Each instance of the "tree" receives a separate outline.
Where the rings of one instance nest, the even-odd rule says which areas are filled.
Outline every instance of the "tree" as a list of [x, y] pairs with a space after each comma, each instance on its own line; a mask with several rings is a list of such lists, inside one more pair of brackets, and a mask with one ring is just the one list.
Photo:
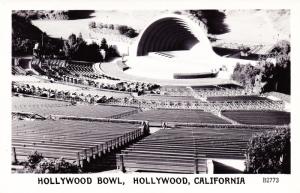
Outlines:
[[[266, 83], [264, 87], [263, 88], [263, 92], [267, 92], [274, 91], [281, 92], [286, 94], [290, 94], [291, 77], [290, 76], [291, 72], [290, 51], [290, 43], [287, 41], [279, 41], [274, 47], [268, 55], [261, 59], [260, 64], [264, 67], [262, 73], [262, 80]], [[273, 58], [275, 62], [272, 62], [268, 59]]]
[[68, 44], [71, 46], [76, 45], [77, 41], [76, 35], [75, 34], [71, 34], [68, 38]]
[[92, 42], [92, 43], [86, 46], [86, 49], [84, 53], [84, 56], [81, 57], [84, 57], [85, 55], [85, 59], [86, 61], [97, 62], [101, 62], [103, 61], [103, 57], [100, 52], [100, 48], [98, 44], [94, 42]]
[[104, 28], [103, 27], [103, 23], [97, 23], [97, 25], [96, 26], [100, 29]]
[[89, 28], [92, 29], [96, 28], [96, 22], [93, 21], [89, 23]]
[[103, 59], [102, 54], [101, 56], [99, 45], [94, 42], [90, 44], [87, 44], [82, 37], [82, 36], [80, 33], [77, 38], [75, 34], [71, 34], [68, 39], [69, 40], [65, 41], [64, 47], [64, 51], [67, 58], [72, 60], [76, 60], [94, 62], [101, 62]]
[[78, 49], [77, 38], [75, 34], [71, 34], [68, 38], [67, 42], [66, 40], [64, 46], [65, 56], [70, 59], [74, 58], [74, 56]]
[[259, 173], [261, 174], [266, 173], [274, 174], [278, 173], [282, 173], [289, 174], [290, 172], [290, 128], [279, 128], [273, 130], [258, 134], [252, 136], [248, 143], [248, 147], [246, 151], [246, 173]]
[[127, 37], [132, 38], [136, 37], [138, 34], [134, 29], [130, 28], [129, 28], [127, 32], [125, 34]]
[[106, 51], [106, 55], [105, 60], [108, 61], [112, 59], [113, 58], [118, 57], [120, 56], [118, 52], [116, 47], [112, 46], [109, 46]]
[[259, 76], [261, 71], [260, 68], [258, 68], [250, 64], [240, 65], [242, 64], [237, 63], [234, 69], [233, 73], [231, 77], [232, 79], [238, 82], [244, 86], [249, 87], [251, 90], [256, 84], [256, 80], [258, 75]]
[[120, 33], [121, 34], [125, 34], [127, 32], [128, 28], [128, 27], [124, 25], [120, 25], [119, 27], [118, 25], [118, 29]]
[[114, 25], [113, 24], [109, 24], [108, 28], [114, 30]]
[[43, 33], [42, 31], [32, 24], [30, 20], [16, 14], [12, 14], [12, 54], [13, 56], [32, 55], [33, 53], [34, 44], [40, 41], [41, 34]]
[[119, 25], [117, 29], [118, 29], [120, 34], [123, 35], [124, 35], [130, 38], [134, 38], [134, 37], [138, 36], [138, 34], [135, 29], [132, 28], [125, 25]]
[[106, 51], [108, 49], [108, 45], [106, 40], [104, 37], [101, 41], [100, 49], [104, 49]]
[[30, 169], [35, 169], [36, 165], [45, 157], [41, 156], [43, 155], [41, 154], [36, 151], [32, 152], [34, 153], [28, 155], [26, 164], [24, 165], [27, 167], [32, 168]]
[[226, 16], [224, 12], [219, 10], [190, 10], [189, 12], [205, 24], [206, 24], [207, 29], [209, 34], [217, 34], [215, 35], [227, 33], [230, 31], [227, 24], [224, 22], [226, 18]]
[[243, 86], [247, 86], [251, 88], [256, 87], [256, 89], [263, 93], [268, 92], [274, 91], [279, 92], [286, 94], [290, 94], [291, 80], [290, 75], [291, 71], [290, 52], [290, 45], [288, 41], [279, 41], [274, 47], [270, 52], [270, 53], [263, 57], [259, 58], [259, 65], [255, 66], [249, 64], [243, 65], [237, 64], [231, 77], [234, 80], [240, 82]]
[[83, 42], [84, 42], [81, 31], [78, 35], [77, 39], [77, 43], [80, 44]]

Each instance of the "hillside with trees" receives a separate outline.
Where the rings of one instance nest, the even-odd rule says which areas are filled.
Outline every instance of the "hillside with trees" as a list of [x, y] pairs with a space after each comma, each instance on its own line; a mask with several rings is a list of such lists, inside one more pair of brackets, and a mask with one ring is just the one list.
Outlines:
[[[113, 58], [119, 56], [118, 52], [117, 51], [115, 47], [109, 46], [104, 38], [102, 39], [100, 47], [97, 43], [93, 42], [91, 44], [87, 44], [87, 43], [82, 37], [80, 33], [77, 37], [75, 34], [71, 34], [68, 39], [64, 43], [63, 51], [64, 51], [66, 59], [93, 62], [99, 62], [108, 61]], [[101, 52], [102, 49], [102, 54]]]
[[201, 21], [207, 26], [208, 32], [210, 34], [217, 35], [227, 33], [230, 31], [227, 24], [225, 22], [226, 17], [225, 13], [219, 10], [190, 10], [189, 13], [193, 15]]
[[63, 42], [61, 39], [52, 38], [48, 36], [48, 35], [32, 24], [30, 20], [20, 16], [17, 14], [12, 14], [12, 54], [13, 56], [17, 56], [32, 55], [33, 50], [34, 46], [36, 43], [40, 43], [43, 48], [45, 54], [49, 53], [54, 54], [58, 54], [59, 50], [62, 48]]
[[250, 64], [244, 65], [237, 64], [232, 75], [232, 79], [251, 89], [255, 89], [261, 93], [271, 92], [273, 91], [282, 93], [286, 94], [290, 94], [291, 86], [291, 72], [290, 49], [290, 43], [287, 41], [279, 41], [274, 47], [270, 52], [270, 53], [265, 56], [259, 59], [259, 66], [254, 66]]
[[270, 131], [254, 135], [249, 141], [247, 150], [246, 151], [246, 173], [263, 174], [275, 174], [279, 173], [284, 174], [290, 174], [291, 151], [290, 146], [291, 146], [290, 137], [290, 128], [284, 128], [280, 129], [277, 129]]
[[90, 15], [95, 12], [92, 10], [13, 10], [12, 13], [19, 16], [29, 20], [36, 20], [40, 19], [53, 20], [66, 20], [83, 19], [91, 17]]
[[[42, 31], [31, 23], [31, 20], [27, 17], [23, 17], [19, 14], [13, 13], [12, 16], [12, 57], [21, 56], [29, 56], [33, 55], [33, 49], [35, 44], [39, 43], [38, 49], [38, 53], [37, 57], [53, 58], [57, 58], [73, 60], [77, 60], [93, 62], [102, 62], [103, 60], [108, 61], [115, 57], [119, 56], [119, 55], [115, 47], [108, 45], [105, 39], [102, 40], [101, 46], [93, 42], [89, 44], [83, 39], [81, 34], [78, 35], [78, 37], [74, 34], [70, 35], [66, 41], [61, 38], [55, 38], [49, 37], [46, 33]], [[105, 57], [101, 55], [100, 51], [102, 48], [105, 52]]]
[[105, 31], [105, 33], [110, 33], [108, 32], [116, 33], [116, 34], [125, 36], [129, 38], [134, 38], [138, 36], [138, 31], [129, 26], [125, 25], [109, 24], [105, 24], [101, 22], [99, 23], [95, 23], [97, 22], [93, 21], [89, 23], [89, 29], [92, 30], [96, 32], [100, 32]]

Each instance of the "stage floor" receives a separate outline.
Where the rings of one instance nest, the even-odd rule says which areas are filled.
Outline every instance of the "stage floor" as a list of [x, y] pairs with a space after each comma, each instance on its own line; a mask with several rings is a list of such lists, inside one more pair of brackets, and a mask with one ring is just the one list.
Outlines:
[[189, 79], [159, 79], [140, 76], [131, 75], [126, 73], [119, 68], [116, 62], [112, 62], [110, 63], [100, 63], [102, 64], [97, 63], [95, 69], [99, 71], [100, 73], [104, 73], [109, 76], [113, 77], [118, 78], [125, 81], [134, 81], [151, 83], [155, 83], [161, 85], [168, 85], [187, 86], [213, 85], [226, 84], [235, 84], [237, 83], [229, 79], [217, 78], [209, 78]]
[[[96, 64], [95, 70], [96, 69], [109, 76], [118, 78], [122, 80], [156, 83], [162, 85], [182, 85], [186, 86], [199, 85], [236, 84], [238, 84], [230, 78], [236, 63], [240, 63], [242, 64], [255, 62], [251, 61], [231, 58], [221, 57], [217, 55], [210, 55], [196, 54], [189, 51], [168, 51], [170, 52], [149, 53], [147, 56], [131, 57], [126, 58], [126, 65], [130, 67], [128, 70], [124, 71], [117, 65], [117, 61], [121, 62], [121, 58], [115, 60], [109, 63]], [[210, 78], [184, 79], [173, 79], [174, 73], [209, 73], [219, 71], [218, 77]], [[227, 69], [220, 71], [218, 70], [223, 67]]]
[[201, 73], [205, 74], [205, 73], [209, 74], [213, 72], [218, 70], [221, 66], [216, 65], [216, 61], [212, 58], [202, 58], [201, 60], [193, 55], [191, 55], [189, 51], [174, 51], [170, 52], [150, 53], [146, 56], [132, 57], [128, 58], [126, 64], [131, 67], [123, 73], [135, 76], [139, 76], [151, 78], [156, 79], [174, 79], [174, 74], [178, 74], [182, 73], [186, 74], [193, 73]]

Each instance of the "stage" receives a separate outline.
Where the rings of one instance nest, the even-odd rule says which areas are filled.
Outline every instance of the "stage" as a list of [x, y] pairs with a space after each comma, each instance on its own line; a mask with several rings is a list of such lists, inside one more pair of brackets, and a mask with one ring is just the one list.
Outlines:
[[[136, 81], [154, 83], [162, 85], [181, 85], [185, 86], [204, 85], [235, 84], [239, 84], [232, 80], [231, 79], [231, 75], [236, 64], [238, 63], [242, 64], [251, 63], [255, 65], [254, 61], [222, 57], [215, 54], [210, 54], [203, 52], [195, 52], [192, 50], [185, 50], [181, 51], [173, 51], [151, 52], [144, 56], [138, 56], [124, 57], [122, 62], [122, 57], [108, 63], [95, 64], [95, 69], [100, 72], [112, 77], [127, 81]], [[180, 79], [175, 79], [173, 75], [189, 75], [190, 78]], [[126, 69], [121, 67], [120, 63], [125, 63]], [[195, 78], [195, 76], [200, 74], [202, 78]], [[210, 76], [212, 73], [216, 75], [215, 77]], [[208, 75], [206, 77], [201, 75]]]
[[201, 58], [193, 54], [189, 51], [169, 51], [167, 52], [152, 52], [145, 56], [129, 57], [127, 58], [126, 65], [129, 66], [129, 70], [124, 71], [124, 73], [135, 76], [139, 76], [151, 78], [156, 79], [168, 79], [166, 80], [174, 79], [174, 74], [189, 74], [200, 73], [204, 75], [218, 72], [222, 66], [215, 63], [218, 62], [213, 58], [205, 57]]

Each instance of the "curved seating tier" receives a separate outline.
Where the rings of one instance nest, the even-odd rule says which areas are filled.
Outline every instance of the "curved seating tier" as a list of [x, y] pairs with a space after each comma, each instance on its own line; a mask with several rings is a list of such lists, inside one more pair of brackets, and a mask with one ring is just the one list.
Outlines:
[[207, 97], [207, 101], [213, 102], [216, 101], [239, 101], [243, 100], [250, 101], [256, 101], [269, 100], [269, 99], [265, 97], [255, 96], [257, 95], [252, 95], [246, 96], [248, 95], [244, 95], [240, 96], [221, 96]]
[[182, 122], [187, 123], [185, 122], [200, 123], [208, 123], [223, 124], [227, 124], [228, 122], [212, 114], [213, 113], [206, 112], [199, 110], [191, 110], [161, 109], [157, 109], [155, 110], [148, 110], [127, 116], [126, 119], [139, 120], [147, 120], [151, 122]]
[[170, 96], [192, 96], [192, 90], [185, 86], [162, 86], [161, 89], [160, 88], [162, 94]]
[[13, 97], [12, 110], [14, 112], [26, 112], [35, 113], [43, 116], [56, 115], [62, 115], [80, 117], [86, 117], [101, 118], [108, 117], [108, 118], [116, 116], [120, 114], [128, 113], [133, 112], [137, 112], [137, 108], [131, 107], [114, 106], [108, 105], [89, 105], [85, 104], [81, 105], [71, 105], [70, 103], [52, 100], [27, 97]]
[[199, 96], [200, 97], [204, 97], [221, 96], [232, 96], [243, 95], [245, 94], [245, 90], [242, 88], [238, 86], [228, 85], [223, 85], [218, 86], [194, 86], [190, 87], [193, 89], [195, 95]]
[[26, 73], [26, 71], [19, 66], [12, 66], [12, 74], [15, 75], [25, 75]]
[[227, 128], [217, 127], [182, 127], [180, 128], [159, 130], [155, 133], [141, 140], [120, 153], [119, 165], [125, 170], [150, 171], [155, 172], [190, 173], [207, 173], [206, 159], [244, 159], [244, 153], [246, 149], [249, 138], [255, 133], [264, 131], [268, 129], [244, 128], [236, 128], [232, 127]]
[[86, 62], [72, 61], [68, 61], [67, 64], [67, 69], [70, 71], [80, 75], [84, 75], [88, 76], [92, 75], [96, 75], [96, 74], [93, 69], [93, 63]]
[[152, 95], [148, 94], [150, 95], [142, 95], [136, 98], [139, 100], [149, 100], [166, 101], [199, 101], [192, 96], [176, 96], [160, 95]]
[[289, 112], [279, 111], [265, 111], [261, 110], [261, 111], [241, 110], [233, 111], [235, 110], [231, 110], [229, 111], [223, 111], [221, 112], [223, 116], [227, 117], [237, 122], [242, 124], [263, 125], [286, 125], [290, 123], [290, 114]]
[[135, 140], [143, 135], [142, 131], [137, 124], [104, 122], [96, 122], [72, 120], [59, 120], [55, 121], [51, 120], [39, 121], [27, 121], [13, 120], [12, 125], [12, 147], [14, 148], [16, 158], [20, 161], [25, 159], [28, 155], [34, 151], [38, 151], [40, 153], [46, 158], [59, 158], [63, 157], [69, 161], [75, 161], [82, 166], [84, 165], [84, 161], [90, 162], [89, 161], [109, 152], [119, 149], [125, 145]]

